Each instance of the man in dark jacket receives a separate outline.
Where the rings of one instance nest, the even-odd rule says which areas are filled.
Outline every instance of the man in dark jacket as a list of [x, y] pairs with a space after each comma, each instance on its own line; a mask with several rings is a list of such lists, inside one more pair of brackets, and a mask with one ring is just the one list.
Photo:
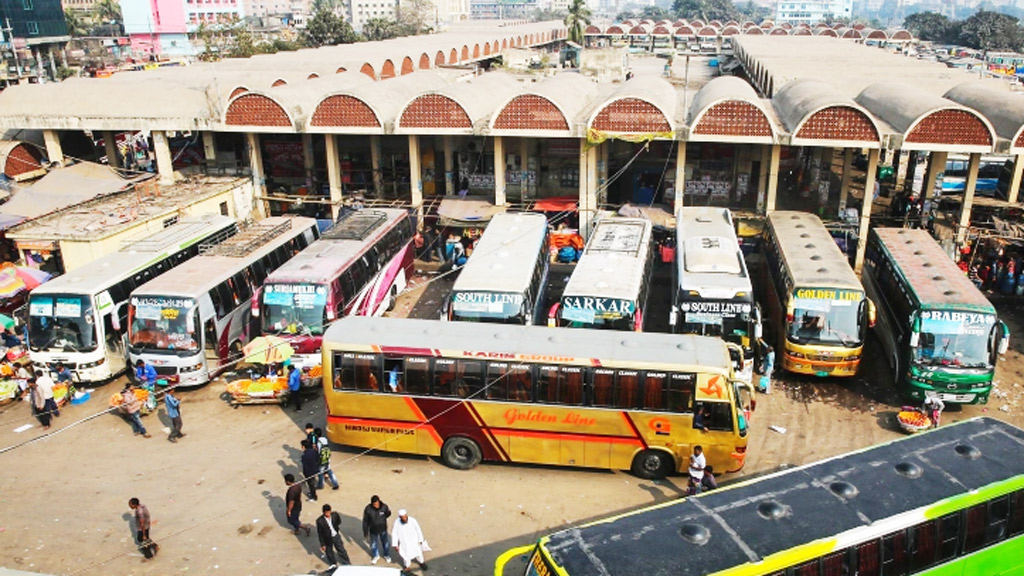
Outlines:
[[308, 487], [309, 493], [309, 498], [312, 502], [317, 500], [316, 486], [319, 473], [319, 464], [320, 458], [317, 449], [307, 440], [302, 440], [301, 444], [303, 451], [301, 457], [302, 471]]
[[[316, 522], [321, 551], [325, 554], [328, 562], [332, 567], [338, 564], [347, 565], [351, 564], [349, 557], [343, 543], [340, 532], [341, 518], [337, 512], [333, 512], [330, 504], [323, 504], [322, 509], [323, 513]], [[335, 550], [337, 554], [337, 560], [335, 556]]]
[[372, 558], [371, 563], [376, 564], [379, 560], [382, 552], [386, 562], [390, 564], [391, 560], [389, 553], [391, 547], [390, 538], [387, 529], [387, 522], [391, 512], [387, 504], [383, 503], [377, 495], [373, 495], [369, 504], [365, 507], [362, 524], [364, 539], [370, 543]]

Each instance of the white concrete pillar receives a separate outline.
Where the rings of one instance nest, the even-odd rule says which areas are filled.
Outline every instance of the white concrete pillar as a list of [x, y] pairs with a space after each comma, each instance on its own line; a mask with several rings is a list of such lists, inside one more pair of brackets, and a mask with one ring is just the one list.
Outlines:
[[[266, 196], [266, 186], [259, 135], [255, 133], [246, 133], [246, 146], [249, 158], [249, 162], [254, 188], [254, 194], [257, 196]], [[259, 218], [265, 217], [268, 213], [265, 200], [254, 198], [254, 204]]]
[[48, 161], [52, 163], [56, 162], [59, 165], [63, 166], [63, 156], [62, 147], [60, 142], [59, 133], [55, 130], [43, 130], [43, 135]]
[[1007, 199], [1008, 203], [1013, 204], [1017, 203], [1019, 190], [1022, 180], [1022, 174], [1024, 174], [1024, 154], [1016, 154], [1014, 161], [1014, 165], [1010, 184], [1007, 195]]
[[959, 224], [957, 231], [957, 248], [961, 247], [965, 241], [967, 230], [970, 224], [970, 219], [976, 188], [978, 172], [980, 165], [981, 153], [971, 153], [969, 157], [968, 171], [966, 180], [963, 200], [960, 213]]
[[301, 137], [303, 148], [304, 169], [306, 173], [306, 178], [312, 178], [312, 174], [315, 166], [313, 143], [313, 135], [308, 133], [303, 133]]
[[682, 139], [677, 142], [676, 166], [675, 173], [675, 185], [673, 209], [673, 215], [677, 214], [684, 205], [686, 149], [687, 143]]
[[422, 179], [421, 162], [419, 140], [418, 135], [408, 135], [411, 198], [412, 206], [417, 208], [422, 211], [423, 198]]
[[370, 135], [371, 163], [373, 184], [376, 197], [381, 199], [383, 185], [382, 181], [381, 162], [381, 144], [379, 135]]
[[337, 136], [333, 134], [325, 134], [325, 150], [331, 207], [332, 220], [337, 220], [342, 200], [342, 179], [340, 158], [337, 145]]
[[855, 272], [859, 275], [862, 269], [866, 250], [867, 238], [869, 230], [877, 168], [879, 162], [880, 150], [872, 148], [869, 152], [867, 171], [865, 181], [864, 196], [860, 216], [858, 242], [854, 266]]
[[758, 187], [757, 208], [760, 213], [765, 213], [765, 197], [768, 185], [769, 168], [771, 161], [771, 155], [772, 145], [761, 145], [761, 151], [760, 172], [758, 176]]
[[215, 162], [217, 157], [216, 142], [215, 132], [205, 131], [202, 134], [203, 141], [204, 159], [208, 162]]
[[841, 218], [845, 214], [847, 202], [852, 176], [853, 161], [855, 150], [847, 147], [844, 151], [844, 156], [840, 192], [838, 212]]
[[455, 193], [454, 170], [454, 137], [450, 135], [444, 135], [443, 140], [444, 166], [445, 174], [445, 195], [452, 195]]
[[161, 184], [173, 184], [174, 180], [174, 173], [172, 157], [166, 132], [157, 130], [152, 131], [153, 146], [157, 165], [157, 170]]
[[778, 184], [780, 158], [781, 152], [781, 145], [773, 144], [770, 150], [770, 156], [765, 207], [765, 213], [768, 214], [775, 210]]
[[[586, 240], [589, 236], [589, 226], [594, 217], [597, 208], [596, 189], [596, 182], [589, 182], [592, 176], [591, 163], [596, 164], [597, 151], [595, 147], [587, 147], [588, 143], [586, 138], [580, 138], [579, 190], [579, 232]], [[596, 168], [592, 175], [596, 179]]]
[[934, 194], [934, 190], [938, 174], [943, 173], [948, 159], [948, 152], [930, 152], [928, 166], [922, 185], [922, 196], [925, 198], [931, 198]]
[[495, 206], [504, 206], [506, 203], [506, 171], [505, 158], [504, 141], [502, 136], [494, 136], [493, 141], [494, 183], [495, 187], [494, 192], [494, 202]]
[[115, 133], [110, 131], [103, 131], [102, 135], [105, 153], [108, 161], [108, 165], [112, 167], [120, 167], [116, 137]]

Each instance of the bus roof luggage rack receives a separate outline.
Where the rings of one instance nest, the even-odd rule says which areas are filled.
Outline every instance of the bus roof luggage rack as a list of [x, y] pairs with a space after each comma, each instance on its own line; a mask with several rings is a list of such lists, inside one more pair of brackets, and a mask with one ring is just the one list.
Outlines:
[[[197, 218], [191, 218], [179, 220], [167, 226], [162, 230], [152, 235], [138, 239], [129, 238], [121, 241], [119, 247], [119, 252], [134, 252], [155, 253], [175, 245], [179, 245], [184, 241], [193, 237], [203, 229], [210, 226], [212, 221], [221, 216], [208, 214]], [[236, 233], [237, 227], [233, 226], [204, 239], [203, 243], [217, 244]]]
[[292, 223], [290, 219], [279, 224], [272, 226], [257, 222], [245, 227], [232, 237], [222, 243], [217, 244], [205, 243], [200, 246], [200, 255], [223, 256], [238, 258], [243, 257], [249, 254], [272, 239], [291, 229]]
[[615, 219], [600, 220], [595, 228], [591, 239], [585, 249], [585, 253], [594, 252], [619, 252], [633, 254], [637, 254], [643, 245], [645, 227], [644, 222], [634, 220], [626, 221]]
[[376, 229], [387, 221], [388, 217], [387, 213], [377, 210], [363, 209], [351, 213], [340, 220], [332, 227], [323, 233], [322, 237], [335, 240], [364, 240]]

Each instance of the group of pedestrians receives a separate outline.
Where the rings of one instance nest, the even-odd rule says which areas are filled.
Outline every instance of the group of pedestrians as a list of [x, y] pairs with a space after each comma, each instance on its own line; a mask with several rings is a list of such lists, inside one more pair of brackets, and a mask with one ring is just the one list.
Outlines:
[[[130, 380], [121, 391], [121, 401], [119, 408], [122, 414], [129, 422], [135, 435], [140, 435], [147, 439], [151, 437], [140, 419], [144, 405], [135, 393], [135, 387]], [[173, 387], [168, 387], [164, 392], [164, 402], [167, 414], [171, 424], [168, 439], [171, 443], [176, 443], [178, 439], [187, 436], [182, 432], [181, 401], [176, 395]], [[156, 373], [152, 366], [139, 360], [136, 365], [136, 378], [140, 386], [149, 392], [149, 402], [151, 408], [156, 406], [155, 388], [156, 380]]]

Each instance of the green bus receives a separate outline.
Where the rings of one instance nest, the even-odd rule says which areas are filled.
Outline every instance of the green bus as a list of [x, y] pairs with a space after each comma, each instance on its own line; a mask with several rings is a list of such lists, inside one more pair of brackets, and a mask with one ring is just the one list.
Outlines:
[[927, 394], [937, 395], [945, 402], [982, 404], [988, 401], [997, 357], [1005, 352], [1009, 343], [1009, 333], [1005, 324], [997, 319], [995, 308], [925, 230], [894, 228], [876, 228], [870, 232], [862, 280], [869, 295], [880, 311], [874, 328], [892, 369], [897, 390], [906, 398], [923, 400]]
[[800, 576], [1019, 575], [1024, 573], [1024, 431], [991, 418], [976, 418], [793, 469], [561, 531], [541, 538], [536, 544], [507, 551], [496, 560], [495, 576], [506, 576], [505, 567], [513, 558], [524, 558], [526, 576], [756, 576]]

